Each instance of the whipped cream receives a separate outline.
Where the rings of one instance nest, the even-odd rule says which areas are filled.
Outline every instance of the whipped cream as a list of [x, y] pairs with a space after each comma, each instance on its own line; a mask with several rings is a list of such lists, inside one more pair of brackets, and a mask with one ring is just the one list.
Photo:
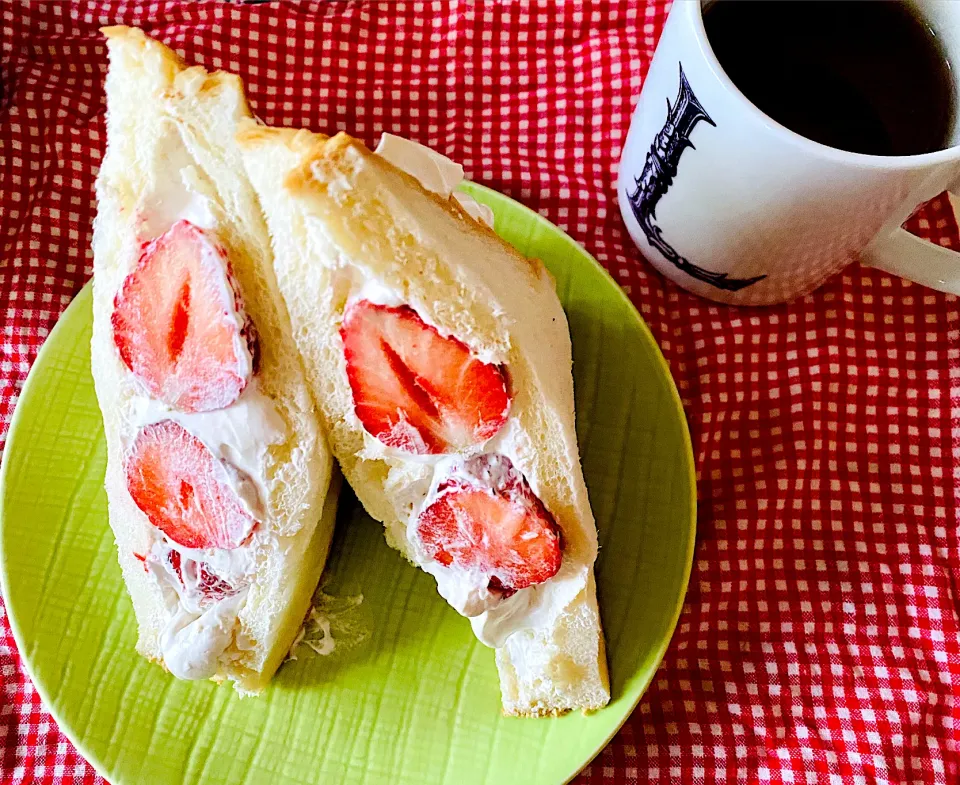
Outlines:
[[165, 664], [172, 674], [178, 678], [192, 680], [209, 678], [217, 674], [218, 662], [234, 638], [237, 616], [246, 599], [246, 590], [234, 596], [221, 600], [199, 615], [190, 612], [182, 607], [176, 610], [161, 635], [160, 642]]
[[[172, 541], [161, 533], [157, 534], [144, 563], [148, 570], [157, 578], [163, 589], [166, 602], [174, 598], [167, 590], [172, 590], [183, 609], [190, 613], [198, 615], [208, 608], [212, 601], [202, 591], [201, 564], [208, 571], [232, 587], [233, 593], [237, 593], [244, 588], [244, 584], [253, 570], [253, 558], [250, 548], [223, 549], [219, 548], [199, 549], [186, 548]], [[180, 570], [175, 570], [171, 564], [170, 556], [173, 551], [180, 556]]]
[[[234, 639], [238, 614], [246, 599], [249, 577], [253, 570], [252, 552], [248, 546], [235, 549], [190, 549], [173, 542], [160, 532], [151, 529], [152, 546], [144, 561], [145, 566], [160, 586], [169, 617], [160, 637], [160, 644], [166, 666], [176, 677], [184, 679], [204, 679], [215, 675], [221, 657]], [[219, 598], [204, 590], [202, 569], [208, 580], [225, 583], [228, 588]], [[170, 558], [175, 553], [178, 557], [178, 569], [174, 568]]]
[[178, 220], [185, 219], [203, 230], [213, 230], [216, 226], [216, 218], [200, 173], [186, 149], [179, 133], [171, 123], [155, 151], [156, 160], [151, 170], [158, 173], [150, 189], [141, 199], [138, 210], [139, 220], [138, 233], [141, 239], [152, 239], [163, 234]]
[[[507, 598], [488, 589], [489, 577], [478, 570], [466, 570], [455, 566], [445, 567], [426, 556], [416, 530], [419, 516], [437, 497], [440, 484], [457, 477], [464, 458], [479, 454], [498, 454], [506, 456], [527, 481], [533, 493], [539, 497], [541, 491], [533, 475], [523, 470], [533, 449], [515, 417], [508, 415], [507, 422], [492, 439], [459, 455], [413, 455], [385, 445], [364, 430], [364, 447], [359, 457], [384, 461], [390, 466], [385, 484], [400, 510], [409, 510], [405, 532], [414, 557], [420, 567], [436, 579], [438, 591], [453, 608], [470, 619], [475, 635], [485, 645], [495, 648], [505, 646], [511, 635], [522, 630], [552, 627], [556, 619], [583, 589], [588, 581], [589, 566], [572, 560], [565, 553], [558, 573], [545, 582], [519, 590]], [[446, 198], [455, 198], [471, 216], [493, 228], [493, 211], [457, 190], [463, 179], [463, 168], [440, 154], [420, 144], [389, 134], [383, 134], [375, 152], [420, 181], [423, 187]], [[348, 302], [360, 299], [391, 306], [409, 305], [429, 324], [423, 310], [401, 294], [370, 277], [354, 285]], [[483, 362], [498, 362], [495, 358], [478, 356]]]
[[374, 152], [418, 180], [424, 188], [445, 198], [454, 198], [471, 217], [492, 228], [494, 219], [493, 211], [487, 206], [479, 203], [467, 194], [457, 190], [464, 179], [463, 167], [424, 145], [384, 132]]
[[359, 287], [355, 284], [348, 302], [347, 309], [354, 301], [365, 300], [380, 305], [391, 307], [397, 307], [409, 304], [400, 293], [386, 286], [376, 279], [371, 277], [366, 279], [359, 283]]
[[[238, 615], [246, 601], [249, 583], [254, 571], [253, 551], [268, 533], [260, 525], [246, 544], [234, 549], [190, 549], [173, 542], [153, 526], [147, 526], [151, 544], [144, 564], [161, 589], [169, 618], [160, 636], [160, 649], [167, 668], [180, 679], [204, 679], [215, 675], [231, 643], [242, 650], [247, 644], [239, 633]], [[148, 395], [139, 385], [124, 419], [120, 437], [124, 450], [129, 449], [142, 427], [168, 418], [178, 423], [224, 462], [228, 482], [249, 514], [262, 524], [267, 516], [266, 501], [269, 495], [266, 461], [269, 448], [286, 440], [287, 426], [272, 400], [261, 392], [256, 378], [252, 378], [236, 401], [227, 407], [213, 411], [193, 413], [177, 411]], [[155, 171], [160, 173], [138, 203], [138, 241], [149, 241], [161, 235], [178, 221], [185, 220], [206, 231], [217, 231], [216, 205], [211, 199], [212, 190], [188, 153], [177, 129], [171, 125], [156, 151]], [[199, 564], [231, 588], [228, 594], [204, 592], [200, 584]], [[239, 336], [238, 356], [252, 362], [245, 340]], [[179, 575], [169, 562], [171, 550], [181, 555]], [[243, 324], [243, 312], [229, 314]], [[233, 304], [233, 292], [223, 300]], [[206, 253], [217, 253], [212, 246]]]
[[555, 621], [584, 588], [588, 579], [588, 569], [586, 565], [574, 563], [565, 557], [557, 574], [545, 582], [524, 588], [478, 615], [471, 617], [471, 625], [477, 638], [486, 645], [495, 648], [503, 647], [515, 632], [527, 629], [548, 629], [554, 627]]

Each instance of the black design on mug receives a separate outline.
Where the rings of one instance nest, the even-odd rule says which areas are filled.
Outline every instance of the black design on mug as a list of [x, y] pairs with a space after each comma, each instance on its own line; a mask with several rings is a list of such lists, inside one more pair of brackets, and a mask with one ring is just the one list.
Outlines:
[[680, 87], [675, 104], [671, 106], [667, 98], [667, 117], [663, 127], [657, 134], [647, 155], [641, 175], [635, 178], [636, 192], [627, 194], [633, 213], [650, 244], [669, 262], [688, 275], [723, 290], [738, 291], [763, 279], [765, 275], [742, 279], [728, 278], [728, 274], [713, 272], [700, 267], [679, 254], [663, 237], [661, 228], [654, 223], [656, 206], [669, 189], [677, 172], [680, 157], [687, 148], [695, 149], [689, 137], [700, 120], [717, 127], [693, 92], [680, 64]]

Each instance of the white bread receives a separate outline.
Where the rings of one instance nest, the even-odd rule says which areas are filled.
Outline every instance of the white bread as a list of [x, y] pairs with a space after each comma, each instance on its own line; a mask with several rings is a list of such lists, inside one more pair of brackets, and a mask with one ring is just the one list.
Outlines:
[[310, 386], [324, 417], [334, 453], [366, 511], [384, 524], [388, 542], [415, 562], [414, 548], [407, 536], [408, 522], [430, 481], [430, 466], [400, 459], [379, 447], [355, 416], [339, 329], [345, 306], [359, 279], [375, 281], [402, 295], [429, 324], [467, 344], [475, 354], [508, 366], [514, 398], [509, 422], [514, 460], [563, 533], [563, 565], [553, 582], [567, 571], [581, 582], [545, 626], [514, 632], [496, 652], [504, 712], [511, 715], [545, 715], [600, 708], [609, 701], [609, 684], [593, 572], [598, 540], [580, 465], [575, 432], [569, 332], [552, 278], [540, 262], [525, 258], [468, 215], [452, 200], [427, 191], [413, 178], [343, 134], [333, 137], [244, 123], [238, 136], [248, 174], [259, 194], [273, 241], [278, 281], [288, 307]]
[[317, 413], [305, 380], [285, 307], [274, 277], [269, 238], [257, 197], [245, 175], [234, 135], [238, 121], [251, 116], [238, 76], [186, 66], [170, 49], [129, 27], [105, 28], [111, 62], [106, 82], [108, 147], [97, 180], [98, 213], [94, 231], [94, 328], [91, 348], [93, 373], [109, 451], [105, 483], [122, 573], [132, 599], [139, 627], [137, 651], [162, 665], [161, 635], [172, 614], [157, 580], [134, 554], [143, 554], [157, 534], [128, 493], [124, 473], [124, 441], [137, 426], [137, 397], [144, 396], [114, 345], [111, 315], [117, 290], [138, 259], [139, 244], [137, 214], [163, 210], [162, 196], [145, 206], [146, 195], [164, 194], [170, 178], [188, 178], [214, 218], [217, 238], [226, 248], [241, 297], [259, 335], [260, 359], [256, 387], [274, 406], [284, 425], [283, 437], [261, 455], [267, 497], [261, 500], [265, 513], [248, 548], [252, 549], [252, 583], [231, 631], [228, 648], [217, 660], [215, 680], [230, 679], [242, 694], [261, 692], [285, 656], [306, 614], [330, 547], [339, 485]]

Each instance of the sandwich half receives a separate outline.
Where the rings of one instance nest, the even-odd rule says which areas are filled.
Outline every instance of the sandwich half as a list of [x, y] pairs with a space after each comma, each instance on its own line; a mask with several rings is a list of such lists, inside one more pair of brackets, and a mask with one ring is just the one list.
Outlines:
[[331, 138], [302, 131], [266, 128], [249, 121], [237, 134], [246, 169], [261, 201], [273, 241], [275, 267], [310, 384], [344, 475], [369, 513], [384, 524], [387, 542], [436, 579], [440, 594], [471, 622], [478, 639], [495, 649], [504, 711], [510, 715], [538, 716], [601, 708], [609, 701], [609, 686], [593, 568], [597, 553], [597, 533], [581, 469], [575, 431], [571, 349], [568, 327], [552, 278], [540, 262], [522, 257], [477, 218], [482, 212], [454, 192], [463, 169], [426, 148], [389, 137], [378, 155], [343, 133]]
[[105, 27], [110, 62], [107, 80], [107, 148], [97, 180], [98, 213], [94, 230], [94, 325], [91, 350], [95, 387], [103, 417], [108, 454], [105, 484], [120, 564], [139, 627], [137, 650], [181, 679], [231, 680], [242, 695], [260, 692], [281, 663], [302, 624], [328, 552], [334, 522], [338, 485], [316, 408], [305, 379], [286, 309], [275, 279], [269, 237], [257, 197], [246, 176], [234, 136], [238, 122], [251, 116], [239, 77], [187, 66], [170, 50], [132, 27]]

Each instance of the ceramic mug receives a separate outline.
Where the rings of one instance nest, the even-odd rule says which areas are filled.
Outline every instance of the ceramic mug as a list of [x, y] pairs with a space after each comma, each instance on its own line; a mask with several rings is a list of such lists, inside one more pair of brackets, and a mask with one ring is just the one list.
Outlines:
[[[960, 129], [955, 122], [949, 148], [921, 155], [877, 156], [846, 152], [813, 142], [775, 122], [750, 103], [723, 71], [707, 40], [701, 11], [713, 0], [675, 0], [641, 91], [622, 154], [617, 185], [620, 209], [632, 239], [644, 255], [661, 273], [694, 293], [725, 303], [755, 305], [787, 301], [810, 291], [858, 257], [864, 263], [939, 290], [960, 294], [960, 254], [911, 236], [900, 226], [918, 205], [945, 190], [960, 190]], [[938, 33], [950, 62], [960, 65], [960, 3], [956, 0], [924, 0], [913, 4]]]

